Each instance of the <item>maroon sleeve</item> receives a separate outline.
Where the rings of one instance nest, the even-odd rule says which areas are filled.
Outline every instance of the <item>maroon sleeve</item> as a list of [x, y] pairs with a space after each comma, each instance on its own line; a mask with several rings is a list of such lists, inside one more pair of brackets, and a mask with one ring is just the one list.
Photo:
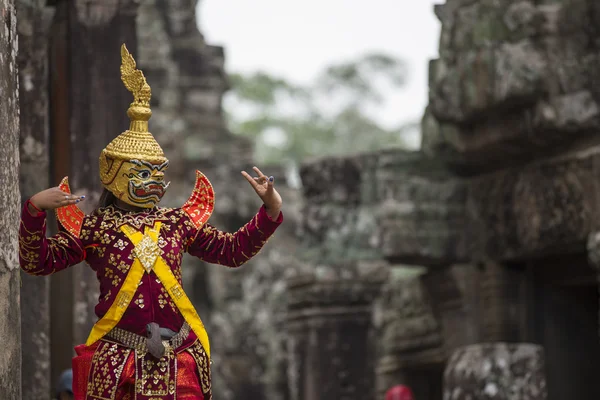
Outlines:
[[85, 259], [85, 251], [81, 241], [64, 230], [50, 238], [46, 238], [46, 212], [40, 212], [35, 215], [31, 214], [28, 207], [29, 199], [24, 206], [21, 215], [21, 219], [19, 233], [19, 255], [20, 267], [27, 273], [33, 275], [49, 275], [81, 262]]
[[235, 233], [225, 233], [218, 230], [209, 224], [206, 224], [198, 231], [196, 236], [186, 249], [188, 253], [206, 262], [223, 265], [234, 268], [242, 265], [258, 253], [273, 234], [277, 228], [283, 221], [283, 213], [280, 214], [277, 220], [273, 220], [267, 215], [264, 204], [255, 216], [247, 223]]

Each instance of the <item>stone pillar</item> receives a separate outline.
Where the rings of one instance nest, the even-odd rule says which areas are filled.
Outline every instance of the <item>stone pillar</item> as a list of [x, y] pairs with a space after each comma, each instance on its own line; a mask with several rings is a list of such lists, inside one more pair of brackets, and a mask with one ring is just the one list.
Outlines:
[[[69, 85], [68, 46], [68, 2], [57, 2], [54, 8], [54, 15], [49, 37], [50, 44], [49, 48], [50, 126], [49, 145], [50, 149], [51, 185], [57, 185], [63, 177], [70, 174], [70, 160], [69, 103], [68, 89]], [[52, 350], [50, 354], [51, 364], [50, 372], [51, 374], [50, 383], [55, 383], [63, 370], [71, 367], [71, 361], [73, 354], [73, 315], [71, 311], [73, 306], [73, 269], [68, 269], [60, 273], [53, 274], [50, 278], [50, 341]], [[56, 218], [47, 218], [48, 225], [56, 228]]]
[[372, 323], [372, 303], [379, 291], [387, 273], [387, 268], [381, 265], [355, 264], [332, 268], [318, 267], [315, 273], [296, 277], [288, 281], [288, 313], [287, 317], [288, 341], [288, 375], [292, 400], [345, 400], [374, 398], [374, 360], [373, 347], [369, 340]]
[[[49, 125], [48, 88], [48, 40], [49, 26], [53, 14], [51, 8], [46, 7], [46, 0], [26, 1], [20, 0], [16, 2], [18, 18], [17, 26], [19, 37], [19, 53], [18, 57], [19, 71], [20, 139], [20, 186], [22, 203], [36, 193], [50, 187], [48, 129]], [[21, 299], [22, 364], [22, 395], [23, 399], [40, 400], [47, 399], [51, 389], [50, 366], [50, 282], [48, 277], [38, 277], [22, 274]]]
[[[74, 192], [85, 194], [87, 198], [80, 206], [86, 212], [90, 212], [96, 207], [102, 188], [99, 179], [98, 158], [102, 149], [114, 138], [129, 127], [129, 120], [126, 113], [132, 98], [130, 93], [124, 88], [120, 75], [121, 56], [120, 51], [121, 44], [125, 43], [136, 58], [137, 52], [136, 19], [137, 1], [76, 0], [69, 2], [69, 19], [70, 107], [69, 128], [71, 135], [71, 164], [70, 183]], [[97, 319], [93, 311], [98, 299], [98, 284], [95, 274], [86, 264], [74, 267], [74, 344], [84, 343], [91, 329]]]
[[435, 316], [426, 291], [421, 281], [422, 269], [393, 268], [390, 281], [384, 285], [381, 296], [377, 304], [377, 310], [381, 320], [381, 329], [377, 339], [380, 344], [377, 368], [377, 398], [383, 399], [388, 388], [398, 384], [409, 385], [418, 399], [427, 400], [439, 399], [441, 395], [441, 381], [445, 356], [440, 325]]
[[544, 352], [541, 346], [524, 343], [513, 344], [499, 343], [488, 344], [478, 344], [460, 348], [453, 353], [447, 364], [444, 376], [444, 400], [485, 400], [489, 399], [502, 400], [547, 400], [546, 382], [544, 370]]
[[20, 286], [18, 254], [18, 237], [20, 202], [19, 185], [19, 93], [17, 55], [18, 48], [16, 11], [13, 0], [0, 0], [0, 16], [3, 25], [0, 31], [0, 119], [0, 175], [0, 205], [0, 260], [0, 332], [2, 332], [2, 357], [0, 357], [0, 398], [8, 400], [21, 400], [21, 367]]

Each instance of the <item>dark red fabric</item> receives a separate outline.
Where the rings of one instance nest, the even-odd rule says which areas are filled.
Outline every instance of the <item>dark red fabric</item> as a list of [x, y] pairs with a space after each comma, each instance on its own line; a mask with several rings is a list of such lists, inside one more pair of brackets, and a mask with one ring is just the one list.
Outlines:
[[[146, 226], [153, 227], [156, 220], [162, 223], [158, 244], [163, 258], [181, 285], [181, 265], [183, 253], [187, 252], [207, 262], [234, 268], [242, 265], [258, 253], [283, 220], [283, 214], [275, 221], [271, 220], [263, 206], [253, 218], [235, 233], [225, 233], [208, 224], [198, 229], [182, 209], [156, 209], [135, 213], [123, 211], [112, 207], [102, 208], [84, 217], [79, 237], [75, 237], [64, 230], [50, 238], [46, 238], [46, 212], [31, 215], [27, 202], [22, 211], [19, 235], [19, 248], [20, 266], [26, 272], [33, 275], [49, 275], [85, 261], [95, 271], [100, 284], [100, 297], [95, 309], [98, 319], [105, 314], [115, 299], [134, 259], [133, 245], [119, 227], [127, 224], [142, 232]], [[117, 326], [125, 330], [145, 336], [147, 323], [155, 322], [160, 326], [178, 332], [185, 321], [154, 272], [144, 275], [129, 306]], [[177, 399], [203, 399], [195, 356], [183, 351], [177, 357]], [[84, 399], [97, 345], [76, 347], [78, 356], [73, 359], [73, 389], [77, 400]], [[134, 399], [133, 387], [136, 367], [131, 356], [126, 360], [117, 388], [117, 400]], [[192, 331], [181, 347], [193, 344], [197, 337]]]
[[24, 272], [33, 275], [49, 275], [81, 262], [85, 257], [85, 252], [83, 244], [81, 240], [64, 231], [62, 231], [50, 238], [45, 238], [46, 230], [46, 212], [41, 212], [34, 216], [29, 211], [28, 206], [30, 202], [28, 199], [22, 210], [19, 234], [19, 257], [20, 265]]
[[[176, 388], [178, 400], [204, 400], [201, 384], [199, 378], [198, 366], [193, 356], [186, 351], [177, 354]], [[88, 381], [88, 377], [92, 366], [92, 360], [99, 343], [90, 346], [80, 345], [75, 348], [77, 356], [73, 358], [72, 366], [73, 370], [73, 388], [74, 400], [85, 400], [86, 396]], [[123, 368], [119, 385], [115, 395], [115, 400], [132, 400], [136, 398], [135, 393], [135, 381], [136, 377], [135, 368], [135, 354], [131, 352]], [[119, 347], [121, 351], [125, 349]]]
[[[283, 214], [275, 221], [271, 220], [263, 206], [253, 218], [235, 233], [225, 233], [207, 224], [198, 230], [182, 209], [154, 209], [137, 213], [130, 213], [111, 207], [100, 209], [85, 217], [79, 239], [64, 231], [46, 239], [46, 212], [34, 216], [27, 210], [27, 203], [22, 212], [20, 231], [20, 265], [25, 272], [36, 275], [49, 275], [79, 263], [84, 259], [96, 273], [100, 284], [100, 296], [95, 311], [99, 319], [105, 314], [115, 299], [131, 265], [133, 245], [119, 228], [125, 224], [132, 226], [141, 231], [147, 226], [152, 227], [155, 221], [162, 221], [159, 245], [163, 253], [162, 257], [170, 267], [181, 285], [181, 263], [184, 251], [204, 261], [233, 268], [241, 266], [259, 251], [283, 220]], [[183, 324], [183, 318], [153, 271], [144, 276], [127, 310], [117, 327], [142, 335], [146, 335], [146, 325], [152, 322], [178, 332]], [[186, 343], [192, 343], [196, 338], [192, 331]]]

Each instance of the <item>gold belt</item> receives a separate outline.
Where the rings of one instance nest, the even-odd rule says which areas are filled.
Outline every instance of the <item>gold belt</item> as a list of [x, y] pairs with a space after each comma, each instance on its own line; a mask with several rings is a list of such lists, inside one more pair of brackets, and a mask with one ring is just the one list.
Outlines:
[[[108, 338], [121, 343], [126, 347], [143, 352], [149, 352], [147, 345], [148, 337], [136, 334], [120, 328], [114, 327], [106, 336]], [[168, 340], [163, 340], [162, 343], [166, 348], [176, 349], [182, 345], [184, 340], [187, 339], [190, 333], [190, 327], [187, 322], [184, 322], [179, 332], [174, 335], [173, 337]]]

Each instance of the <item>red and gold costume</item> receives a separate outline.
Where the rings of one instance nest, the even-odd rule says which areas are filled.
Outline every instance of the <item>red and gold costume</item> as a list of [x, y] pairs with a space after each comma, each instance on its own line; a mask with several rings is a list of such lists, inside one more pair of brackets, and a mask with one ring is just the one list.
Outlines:
[[[46, 239], [46, 212], [30, 213], [29, 200], [22, 211], [20, 231], [20, 266], [26, 272], [33, 275], [49, 275], [84, 261], [96, 272], [100, 285], [100, 298], [95, 310], [99, 319], [93, 328], [86, 344], [75, 347], [78, 356], [73, 359], [73, 388], [76, 400], [166, 400], [211, 399], [210, 352], [208, 337], [201, 320], [182, 288], [180, 268], [184, 251], [204, 261], [235, 268], [242, 265], [260, 250], [282, 221], [282, 213], [275, 222], [268, 216], [264, 205], [249, 222], [235, 233], [223, 233], [207, 223], [213, 210], [214, 194], [209, 181], [199, 171], [193, 193], [183, 207], [173, 209], [156, 207], [168, 185], [162, 181], [168, 163], [158, 144], [148, 131], [150, 90], [141, 71], [135, 69], [135, 62], [123, 45], [121, 74], [124, 82], [135, 98], [128, 112], [131, 122], [130, 128], [110, 143], [100, 157], [101, 179], [104, 187], [125, 203], [141, 207], [136, 211], [122, 210], [113, 205], [96, 210], [87, 216], [75, 205], [59, 208], [56, 213], [61, 226], [60, 233]], [[68, 194], [69, 188], [66, 178], [60, 186]]]

